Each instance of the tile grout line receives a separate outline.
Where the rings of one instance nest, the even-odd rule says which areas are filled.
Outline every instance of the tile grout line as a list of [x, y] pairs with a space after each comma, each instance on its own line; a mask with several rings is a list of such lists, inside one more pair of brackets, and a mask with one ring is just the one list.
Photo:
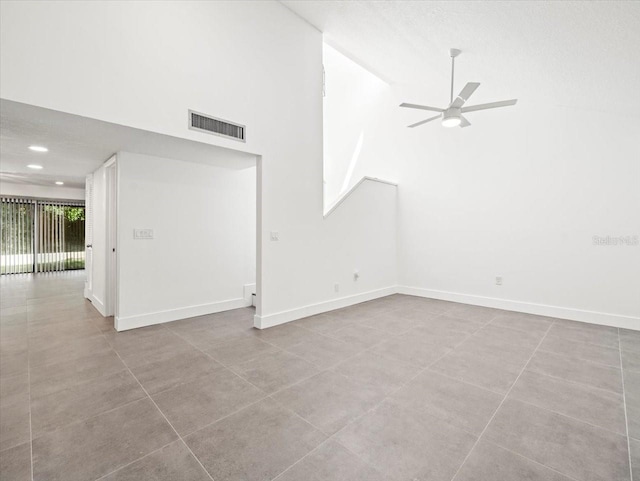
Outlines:
[[[453, 347], [447, 350], [444, 354], [421, 369], [412, 377], [402, 384], [397, 389], [382, 397], [380, 401], [364, 412], [360, 415], [351, 420], [343, 427], [331, 435], [315, 448], [306, 454], [271, 480], [274, 481], [321, 447], [323, 445], [334, 438], [345, 429], [357, 422], [362, 418], [375, 410], [380, 406], [388, 399], [406, 386], [420, 375], [428, 370], [431, 366], [439, 361], [465, 342], [481, 329], [485, 327], [492, 319], [476, 330], [466, 335], [464, 339]], [[335, 441], [342, 447], [353, 454], [368, 466], [379, 472], [379, 470], [361, 457], [342, 444]], [[436, 316], [437, 318], [447, 313], [445, 312]]]
[[[267, 399], [269, 399], [301, 420], [326, 437], [323, 441], [297, 461], [271, 479], [275, 480], [303, 459], [317, 450], [332, 439], [333, 435], [329, 435], [293, 410], [272, 397], [281, 392], [324, 372], [330, 372], [332, 367], [321, 370], [292, 384], [287, 385], [272, 393], [265, 393], [265, 396], [233, 412], [195, 430], [187, 434], [185, 437], [215, 424], [238, 413], [239, 412]], [[238, 374], [229, 366], [221, 362], [186, 339], [181, 336], [177, 333], [173, 332], [173, 334], [191, 345], [194, 349], [198, 350], [220, 364], [243, 381], [247, 382], [255, 387], [263, 393], [266, 392]], [[378, 472], [377, 470], [358, 455], [347, 448], [342, 446], [368, 466]], [[283, 352], [288, 352], [278, 346], [263, 340], [262, 341], [274, 347]], [[340, 362], [343, 362], [365, 352], [368, 349], [364, 349], [356, 354]], [[309, 362], [292, 353], [289, 353], [295, 356], [308, 363]], [[311, 332], [313, 330], [305, 329]]]
[[544, 335], [532, 353], [529, 359], [516, 378], [489, 420], [480, 434], [472, 447], [465, 457], [450, 481], [454, 481], [479, 443], [488, 428], [507, 399], [509, 395], [531, 361], [540, 346], [546, 338], [555, 322], [554, 320], [548, 327]]
[[585, 481], [583, 480], [579, 480], [570, 475], [561, 472], [554, 468], [550, 467], [535, 460], [529, 458], [523, 455], [503, 446], [497, 444], [491, 441], [485, 441], [514, 455], [544, 468], [556, 473], [573, 481]]
[[[194, 458], [210, 479], [211, 481], [215, 481], [211, 475], [202, 464], [201, 462], [195, 455], [191, 449], [184, 441], [184, 440], [159, 407], [139, 380], [133, 373], [129, 367], [122, 358], [118, 352], [114, 349], [115, 353], [139, 385], [146, 395], [147, 397], [152, 403], [180, 440]], [[103, 332], [102, 334], [108, 343], [106, 336]], [[97, 326], [94, 327], [99, 330]]]
[[[519, 398], [513, 398], [516, 400], [524, 404], [548, 411], [553, 413], [605, 431], [624, 437], [625, 435], [623, 434], [578, 418], [553, 410]], [[435, 374], [445, 377], [451, 380], [459, 382], [503, 397], [504, 394], [486, 388], [462, 379], [458, 379], [437, 371], [429, 370]], [[561, 378], [558, 378], [534, 371], [529, 371], [535, 374], [571, 383], [571, 381], [567, 381]], [[622, 397], [622, 394], [615, 393], [597, 388], [593, 388], [591, 389], [602, 391]], [[591, 388], [591, 386], [578, 383], [572, 383], [577, 385]]]
[[31, 388], [31, 376], [30, 355], [31, 351], [30, 347], [29, 328], [28, 313], [26, 322], [27, 326], [27, 376], [28, 386], [29, 420], [30, 446], [30, 455], [31, 481], [35, 480], [34, 479], [33, 454], [33, 440], [32, 417]]
[[627, 443], [629, 466], [630, 481], [633, 481], [633, 472], [631, 454], [631, 444], [629, 432], [629, 422], [627, 410], [626, 400], [626, 396], [624, 378], [624, 371], [622, 359], [622, 346], [620, 336], [620, 328], [617, 329], [618, 337], [618, 344], [620, 360], [621, 379], [622, 383], [623, 398], [623, 402], [625, 418], [625, 423]]
[[[606, 364], [601, 362], [574, 356], [571, 356], [566, 354], [548, 350], [546, 349], [539, 349], [539, 352], [544, 352], [562, 357], [567, 359], [594, 364], [599, 366], [618, 369], [618, 367], [610, 364]], [[608, 347], [594, 344], [584, 344], [595, 347], [601, 347], [614, 350], [616, 349]], [[569, 340], [566, 338], [560, 338], [564, 340]], [[578, 342], [577, 340], [573, 342]]]
[[173, 443], [177, 442], [177, 440], [174, 440], [148, 453], [143, 456], [132, 461], [122, 466], [117, 467], [116, 469], [105, 474], [94, 480], [94, 481], [98, 481], [102, 480], [115, 473], [133, 464], [154, 454], [162, 450]]

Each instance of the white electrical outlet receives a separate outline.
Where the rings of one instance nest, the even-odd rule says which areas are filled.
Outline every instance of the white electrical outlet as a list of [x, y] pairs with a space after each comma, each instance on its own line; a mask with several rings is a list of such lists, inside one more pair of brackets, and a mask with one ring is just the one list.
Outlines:
[[334, 286], [334, 290], [336, 293], [340, 291], [340, 285], [337, 283], [335, 283]]
[[271, 231], [270, 234], [270, 240], [273, 241], [279, 241], [279, 232], [273, 231]]
[[503, 280], [502, 276], [496, 276], [495, 280], [495, 284], [499, 286], [501, 286], [503, 284]]

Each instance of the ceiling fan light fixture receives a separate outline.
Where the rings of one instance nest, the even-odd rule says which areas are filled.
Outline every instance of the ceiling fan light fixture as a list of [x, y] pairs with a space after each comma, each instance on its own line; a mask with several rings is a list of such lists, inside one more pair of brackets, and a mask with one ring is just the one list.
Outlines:
[[460, 117], [450, 117], [446, 118], [443, 118], [442, 122], [442, 126], [450, 128], [452, 127], [456, 127], [460, 125], [461, 121]]
[[443, 127], [458, 127], [461, 123], [461, 112], [459, 108], [454, 108], [452, 107], [443, 112], [442, 123]]

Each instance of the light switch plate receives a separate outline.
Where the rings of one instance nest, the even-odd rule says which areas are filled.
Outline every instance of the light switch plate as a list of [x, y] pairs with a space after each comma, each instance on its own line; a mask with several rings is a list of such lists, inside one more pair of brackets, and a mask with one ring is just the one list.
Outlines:
[[153, 239], [154, 237], [154, 233], [153, 229], [134, 229], [134, 239]]

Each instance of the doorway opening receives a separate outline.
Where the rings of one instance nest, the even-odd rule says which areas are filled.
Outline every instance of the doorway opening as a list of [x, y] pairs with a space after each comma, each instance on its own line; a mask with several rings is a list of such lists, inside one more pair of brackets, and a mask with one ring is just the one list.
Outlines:
[[0, 218], [2, 246], [0, 262], [0, 273], [5, 274], [14, 274], [78, 270], [85, 268], [85, 202], [75, 201], [57, 201], [19, 197], [0, 197], [1, 214]]

